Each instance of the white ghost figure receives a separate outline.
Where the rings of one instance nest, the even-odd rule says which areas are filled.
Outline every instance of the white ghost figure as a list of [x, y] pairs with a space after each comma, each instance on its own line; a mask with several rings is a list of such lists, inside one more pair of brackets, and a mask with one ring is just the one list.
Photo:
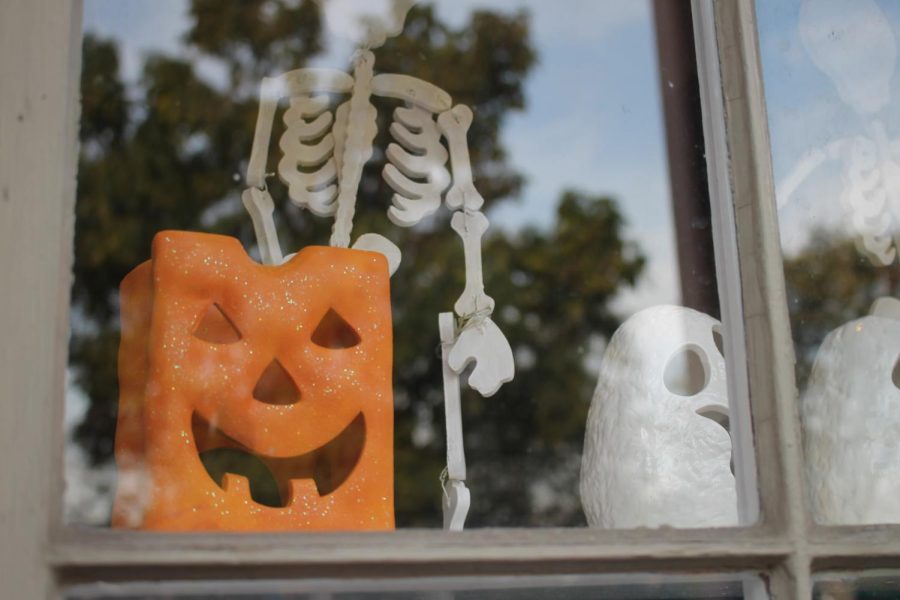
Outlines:
[[805, 0], [800, 10], [798, 30], [803, 45], [815, 65], [832, 79], [843, 101], [859, 113], [876, 113], [890, 102], [890, 80], [894, 72], [897, 51], [894, 35], [886, 17], [874, 0]]
[[588, 415], [581, 474], [581, 501], [590, 526], [603, 528], [732, 526], [738, 524], [736, 488], [731, 468], [731, 440], [727, 430], [728, 414], [725, 362], [716, 342], [721, 326], [717, 320], [695, 310], [677, 306], [657, 306], [638, 312], [620, 326], [612, 337], [602, 359], [598, 381]]
[[881, 298], [874, 304], [871, 315], [848, 323], [831, 332], [824, 340], [818, 352], [801, 404], [807, 479], [814, 517], [819, 523], [833, 525], [852, 524], [900, 523], [900, 380], [900, 301], [892, 298]]

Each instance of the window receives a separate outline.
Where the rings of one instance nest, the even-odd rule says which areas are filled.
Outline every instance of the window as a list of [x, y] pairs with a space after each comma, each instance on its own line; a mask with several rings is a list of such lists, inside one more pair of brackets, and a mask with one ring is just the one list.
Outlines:
[[[805, 503], [790, 331], [772, 181], [753, 1], [697, 1], [692, 3], [700, 75], [723, 324], [732, 334], [726, 343], [732, 395], [749, 398], [750, 414], [735, 413], [733, 432], [746, 479], [738, 480], [751, 504], [758, 484], [758, 523], [746, 528], [685, 530], [489, 529], [452, 534], [423, 530], [365, 534], [251, 534], [163, 535], [87, 530], [62, 525], [60, 440], [73, 222], [81, 4], [37, 1], [4, 4], [0, 10], [0, 62], [6, 83], [0, 92], [0, 233], [5, 290], [0, 296], [4, 354], [0, 369], [5, 392], [0, 408], [0, 449], [7, 458], [0, 488], [0, 521], [5, 542], [0, 550], [2, 580], [20, 597], [42, 597], [74, 583], [201, 579], [286, 579], [548, 574], [684, 572], [759, 573], [774, 598], [809, 598], [813, 571], [845, 571], [889, 564], [900, 557], [897, 528], [828, 528], [812, 525]], [[766, 590], [751, 581], [744, 594], [762, 598]], [[756, 507], [744, 505], [745, 514], [756, 514]], [[749, 451], [751, 429], [757, 452]]]
[[900, 507], [890, 489], [894, 484], [880, 472], [886, 456], [897, 453], [890, 408], [900, 396], [897, 361], [900, 347], [893, 346], [898, 274], [896, 257], [897, 211], [895, 186], [896, 152], [891, 150], [898, 120], [895, 73], [897, 28], [900, 18], [894, 4], [871, 1], [844, 5], [838, 2], [809, 2], [793, 6], [759, 2], [762, 60], [766, 76], [766, 88], [789, 313], [797, 361], [796, 371], [811, 515], [822, 525], [876, 524], [900, 521]]
[[[376, 126], [373, 154], [361, 172], [352, 235], [376, 232], [397, 245], [404, 257], [392, 278], [395, 518], [397, 527], [440, 527], [445, 450], [442, 369], [432, 350], [441, 344], [434, 321], [469, 284], [450, 191], [402, 200], [447, 180], [456, 159], [435, 170], [432, 183], [404, 181], [415, 165], [405, 157], [409, 119], [435, 122], [431, 107], [410, 115], [398, 99], [377, 91], [397, 73], [441, 86], [457, 107], [471, 106], [470, 163], [488, 228], [480, 237], [484, 287], [494, 304], [492, 333], [506, 336], [515, 361], [515, 376], [488, 399], [462, 385], [462, 420], [471, 504], [466, 527], [586, 526], [579, 495], [579, 471], [601, 478], [583, 477], [590, 523], [607, 527], [736, 525], [738, 521], [722, 351], [714, 340], [721, 333], [698, 90], [689, 15], [682, 3], [659, 38], [675, 48], [655, 50], [652, 5], [644, 0], [623, 6], [605, 2], [561, 14], [550, 5], [519, 0], [464, 9], [454, 2], [423, 2], [409, 10], [401, 32], [373, 50]], [[273, 2], [259, 4], [91, 0], [85, 3], [81, 122], [67, 425], [66, 515], [69, 523], [108, 526], [112, 488], [131, 480], [139, 436], [126, 436], [114, 453], [113, 435], [131, 422], [131, 385], [107, 365], [141, 354], [115, 343], [137, 295], [122, 288], [161, 230], [199, 231], [235, 237], [252, 253], [263, 248], [242, 202], [258, 165], [264, 168], [278, 244], [265, 260], [329, 240], [328, 187], [309, 192], [307, 178], [326, 178], [330, 159], [296, 172], [285, 159], [300, 135], [331, 130], [300, 148], [329, 148], [347, 91], [321, 96], [318, 116], [294, 120], [303, 95], [289, 85], [276, 101], [259, 91], [276, 88], [276, 74], [312, 66], [346, 82], [345, 63], [352, 54], [335, 23], [353, 22], [354, 14], [340, 3], [317, 12], [315, 2]], [[259, 328], [222, 296], [234, 290], [205, 284], [202, 300], [187, 317], [204, 318], [181, 339], [198, 353], [189, 364], [245, 348], [266, 354], [261, 364], [242, 359], [253, 379], [272, 354], [297, 403], [282, 410], [298, 413], [319, 401], [302, 362], [260, 344]], [[230, 411], [220, 404], [190, 428], [198, 447], [172, 463], [202, 462], [211, 475], [185, 478], [215, 494], [223, 471], [247, 475], [251, 496], [278, 510], [289, 490], [285, 479], [264, 472], [287, 468], [244, 443], [240, 447], [212, 448], [222, 437], [197, 435]], [[616, 428], [617, 439], [581, 449], [623, 403], [649, 402], [665, 423], [682, 423], [697, 439], [653, 423], [654, 432], [674, 437], [648, 456], [642, 477], [626, 462], [593, 450], [640, 443], [641, 417]], [[632, 479], [653, 486], [655, 468], [669, 470], [673, 486], [638, 505], [627, 487]], [[135, 495], [116, 495], [113, 526], [142, 526], [142, 509], [126, 520], [119, 505], [140, 503]], [[315, 323], [299, 321], [291, 346], [303, 347]], [[715, 450], [699, 460], [671, 461], [705, 443]], [[442, 135], [418, 161], [448, 155]], [[666, 166], [666, 136], [678, 162], [669, 185]], [[208, 333], [218, 318], [227, 332], [218, 345]], [[612, 367], [605, 355], [625, 358], [625, 377]], [[365, 324], [335, 305], [350, 330]], [[652, 321], [654, 328], [638, 338], [628, 335]], [[235, 13], [246, 22], [238, 29], [227, 29]], [[664, 96], [670, 125], [664, 125], [659, 103]], [[236, 439], [236, 424], [217, 428]], [[638, 394], [629, 390], [634, 381], [648, 384]], [[277, 308], [282, 320], [292, 305]], [[657, 54], [668, 62], [657, 70]]]

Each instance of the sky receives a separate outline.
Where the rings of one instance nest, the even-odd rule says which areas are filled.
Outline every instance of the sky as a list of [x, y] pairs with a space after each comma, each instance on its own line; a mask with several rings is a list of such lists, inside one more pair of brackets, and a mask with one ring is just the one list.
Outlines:
[[[524, 112], [512, 116], [502, 134], [513, 165], [528, 176], [528, 184], [519, 203], [508, 203], [491, 216], [494, 225], [512, 229], [529, 224], [548, 224], [560, 192], [565, 187], [612, 195], [619, 201], [629, 223], [629, 231], [650, 257], [648, 270], [638, 290], [623, 295], [616, 304], [622, 315], [653, 304], [679, 301], [668, 195], [669, 191], [650, 4], [645, 0], [569, 0], [561, 3], [542, 0], [442, 0], [435, 3], [439, 15], [453, 26], [463, 26], [472, 10], [482, 8], [504, 11], [527, 10], [532, 16], [532, 36], [541, 60], [526, 83], [528, 106]], [[815, 227], [846, 228], [848, 213], [840, 198], [844, 187], [843, 161], [822, 163], [807, 174], [810, 157], [835, 142], [861, 136], [871, 138], [872, 123], [882, 122], [890, 140], [900, 125], [900, 111], [887, 103], [878, 110], [861, 109], [841, 96], [840, 85], [872, 97], [866, 82], [885, 80], [890, 98], [900, 91], [900, 82], [883, 44], [868, 43], [878, 29], [871, 24], [883, 19], [894, 39], [900, 31], [900, 3], [889, 0], [756, 0], [772, 146], [773, 168], [778, 189], [783, 247], [789, 255], [801, 250]], [[119, 39], [125, 76], [134, 79], [147, 52], [185, 53], [179, 39], [187, 24], [186, 0], [86, 0], [84, 29]], [[349, 42], [334, 45], [316, 62], [342, 67]], [[813, 47], [804, 42], [802, 30], [813, 31], [818, 27], [826, 33], [825, 42]], [[830, 48], [840, 53], [848, 65], [822, 69]], [[342, 10], [355, 0], [334, 0]], [[804, 21], [800, 15], [803, 3], [811, 7]]]
[[[650, 6], [646, 0], [570, 0], [560, 3], [537, 0], [443, 0], [433, 3], [441, 19], [458, 28], [465, 24], [474, 9], [490, 9], [508, 13], [524, 10], [532, 15], [532, 38], [540, 60], [526, 82], [527, 110], [512, 115], [501, 134], [512, 165], [526, 176], [527, 184], [519, 202], [508, 202], [490, 215], [492, 226], [513, 229], [528, 225], [546, 226], [551, 224], [561, 192], [569, 187], [591, 194], [609, 195], [618, 200], [628, 222], [628, 235], [637, 241], [651, 260], [639, 288], [616, 299], [616, 307], [624, 316], [650, 304], [677, 303], [680, 297], [674, 251], [662, 115], [657, 80], [656, 54]], [[179, 39], [187, 26], [187, 0], [86, 0], [84, 29], [119, 41], [125, 79], [135, 81], [147, 52], [186, 53]], [[326, 53], [315, 60], [315, 65], [344, 68], [352, 44], [332, 36]], [[354, 4], [348, 0], [337, 0], [340, 7]], [[350, 29], [346, 22], [336, 29]]]
[[[757, 0], [760, 46], [771, 138], [774, 175], [778, 192], [779, 214], [783, 251], [790, 256], [803, 249], [812, 231], [819, 227], [860, 235], [853, 221], [861, 215], [843, 196], [850, 189], [847, 157], [839, 157], [814, 165], [810, 158], [848, 140], [854, 140], [865, 148], [875, 137], [874, 131], [881, 123], [889, 141], [896, 139], [900, 128], [900, 106], [890, 100], [900, 94], [900, 80], [896, 76], [897, 39], [900, 34], [900, 2], [885, 0]], [[885, 206], [885, 216], [891, 219], [894, 227], [900, 226], [897, 218], [899, 206]], [[882, 163], [882, 176], [897, 167]], [[890, 186], [881, 188], [891, 196]]]

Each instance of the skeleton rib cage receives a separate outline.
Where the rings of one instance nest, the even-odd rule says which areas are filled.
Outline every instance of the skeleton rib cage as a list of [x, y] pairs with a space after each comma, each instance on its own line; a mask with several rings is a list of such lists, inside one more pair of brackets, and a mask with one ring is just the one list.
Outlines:
[[[466, 105], [453, 106], [450, 94], [430, 83], [402, 74], [374, 74], [374, 55], [364, 50], [355, 56], [353, 76], [334, 69], [299, 69], [262, 80], [257, 122], [242, 200], [252, 219], [263, 263], [278, 264], [284, 261], [273, 220], [274, 204], [265, 182], [274, 119], [281, 99], [289, 102], [282, 117], [285, 128], [277, 144], [282, 154], [275, 171], [287, 188], [290, 201], [320, 217], [335, 217], [330, 245], [348, 248], [362, 168], [372, 155], [372, 143], [377, 132], [377, 112], [370, 99], [373, 95], [403, 102], [395, 109], [389, 130], [394, 141], [388, 145], [382, 176], [395, 192], [386, 216], [396, 225], [410, 228], [439, 209], [443, 201], [452, 212], [451, 225], [463, 241], [466, 277], [464, 290], [454, 305], [456, 320], [451, 313], [441, 313], [439, 320], [443, 351], [448, 463], [444, 485], [444, 524], [447, 529], [462, 529], [469, 502], [462, 437], [458, 375], [474, 361], [468, 384], [485, 397], [492, 395], [515, 375], [512, 351], [503, 333], [491, 319], [495, 301], [484, 292], [480, 241], [490, 223], [481, 210], [484, 200], [474, 186], [466, 136], [474, 115]], [[384, 237], [365, 233], [351, 247], [385, 253], [392, 273], [400, 262], [400, 250]]]
[[[471, 111], [461, 104], [453, 108], [449, 94], [429, 83], [405, 75], [379, 74], [361, 82], [341, 71], [326, 69], [298, 69], [279, 76], [264, 79], [261, 86], [259, 112], [247, 176], [248, 185], [264, 190], [269, 145], [279, 101], [286, 97], [290, 105], [283, 114], [285, 129], [278, 144], [282, 153], [276, 172], [288, 189], [290, 201], [322, 217], [336, 216], [340, 191], [356, 196], [351, 184], [358, 183], [359, 171], [371, 152], [371, 141], [375, 132], [375, 110], [369, 101], [370, 94], [400, 100], [405, 104], [396, 108], [390, 130], [395, 141], [385, 150], [388, 162], [382, 174], [395, 193], [387, 216], [398, 226], [411, 227], [438, 209], [445, 191], [449, 208], [458, 209], [464, 206], [469, 211], [477, 211], [484, 202], [472, 183], [465, 137], [472, 118]], [[449, 157], [454, 165], [454, 180], [445, 166]], [[332, 99], [335, 95], [339, 98], [335, 107]], [[363, 142], [353, 144], [352, 136]], [[354, 103], [362, 108], [354, 112]], [[450, 146], [449, 154], [442, 141]]]

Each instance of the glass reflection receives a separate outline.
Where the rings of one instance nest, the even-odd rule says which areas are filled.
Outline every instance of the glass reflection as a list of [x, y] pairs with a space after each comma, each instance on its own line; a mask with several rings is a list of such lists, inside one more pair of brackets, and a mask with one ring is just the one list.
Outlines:
[[795, 346], [810, 500], [817, 521], [833, 524], [900, 522], [900, 480], [894, 467], [900, 460], [898, 405], [900, 394], [895, 373], [900, 350], [898, 241], [900, 237], [900, 118], [896, 64], [900, 11], [897, 3], [868, 0], [796, 0], [788, 2], [761, 0], [757, 4], [788, 299]]
[[873, 571], [858, 573], [829, 573], [816, 576], [814, 584], [813, 596], [814, 600], [884, 600], [897, 598], [900, 591], [900, 576], [895, 572], [886, 572]]
[[[586, 425], [593, 392], [599, 405], [640, 401], [645, 419], [602, 442], [628, 482], [627, 446], [645, 437], [642, 447], [655, 457], [643, 463], [644, 497], [674, 508], [671, 518], [658, 505], [645, 505], [634, 519], [597, 520], [594, 526], [733, 525], [734, 494], [718, 315], [696, 87], [691, 53], [663, 52], [657, 67], [651, 2], [571, 3], [562, 10], [544, 1], [419, 2], [409, 11], [399, 35], [372, 49], [378, 73], [399, 73], [437, 84], [474, 112], [468, 138], [474, 181], [492, 225], [482, 238], [485, 287], [498, 307], [492, 317], [509, 339], [516, 362], [516, 378], [488, 400], [466, 389], [461, 402], [469, 485], [474, 499], [466, 526], [569, 526], [586, 524], [578, 492]], [[118, 483], [111, 463], [119, 397], [116, 368], [120, 314], [128, 309], [117, 288], [129, 271], [148, 258], [154, 234], [166, 228], [231, 235], [263, 261], [279, 253], [257, 240], [241, 201], [257, 117], [261, 79], [307, 66], [347, 71], [360, 30], [342, 1], [323, 12], [313, 0], [216, 1], [212, 0], [91, 0], [86, 3], [82, 83], [83, 92], [68, 418], [67, 508], [69, 521], [107, 525], [112, 492]], [[441, 495], [439, 477], [446, 461], [437, 314], [452, 304], [465, 284], [463, 252], [446, 210], [408, 229], [395, 227], [385, 214], [395, 191], [384, 179], [394, 103], [373, 97], [378, 118], [372, 158], [361, 171], [354, 231], [383, 234], [403, 250], [403, 262], [392, 280], [395, 509], [397, 526], [439, 526]], [[247, 484], [249, 497], [266, 506], [282, 506], [290, 484], [268, 456], [243, 465], [232, 451], [205, 455], [204, 470], [219, 486]], [[301, 208], [289, 202], [292, 182], [270, 177], [266, 189], [277, 202], [275, 230], [284, 250], [328, 242], [331, 222], [320, 217], [330, 199]], [[661, 327], [673, 354], [685, 350], [684, 361], [613, 335], [632, 314], [679, 304], [661, 309], [667, 317], [638, 317], [646, 333]], [[653, 398], [678, 400], [681, 432], [697, 430], [697, 441], [673, 434], [669, 412], [650, 410]], [[670, 37], [687, 29], [667, 15], [660, 30]], [[695, 470], [684, 463], [694, 446], [702, 447]], [[274, 118], [273, 141], [293, 126]], [[672, 190], [666, 175], [666, 140], [673, 160]], [[658, 494], [657, 481], [675, 482], [673, 495]], [[302, 179], [322, 166], [311, 163], [293, 174]], [[639, 394], [625, 388], [631, 380], [649, 383]], [[629, 354], [627, 374], [614, 359]], [[624, 483], [619, 498], [637, 497]], [[683, 50], [693, 46], [689, 34], [681, 40]]]

